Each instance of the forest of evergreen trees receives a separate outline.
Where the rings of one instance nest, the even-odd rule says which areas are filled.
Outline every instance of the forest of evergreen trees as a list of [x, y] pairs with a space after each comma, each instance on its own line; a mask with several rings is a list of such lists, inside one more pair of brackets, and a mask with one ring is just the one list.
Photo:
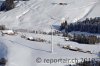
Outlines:
[[89, 36], [82, 34], [74, 34], [74, 35], [73, 39], [70, 39], [70, 41], [74, 41], [82, 44], [96, 44], [100, 42], [100, 38], [94, 35], [87, 35]]
[[77, 31], [85, 32], [94, 33], [100, 33], [100, 17], [97, 17], [93, 18], [87, 18], [83, 21], [78, 22], [74, 23], [72, 23], [66, 26], [65, 29], [66, 32]]
[[[62, 23], [61, 22], [60, 30], [61, 30], [65, 29], [65, 33], [64, 36], [68, 36], [68, 33], [74, 31], [86, 32], [91, 33], [100, 33], [100, 17], [96, 17], [94, 18], [86, 18], [85, 20], [74, 23], [67, 24], [67, 21], [66, 21]], [[73, 41], [80, 43], [91, 44], [99, 43], [100, 42], [100, 38], [96, 37], [98, 36], [92, 35], [86, 36], [83, 34], [79, 35], [75, 35], [75, 33], [73, 39], [70, 40]]]

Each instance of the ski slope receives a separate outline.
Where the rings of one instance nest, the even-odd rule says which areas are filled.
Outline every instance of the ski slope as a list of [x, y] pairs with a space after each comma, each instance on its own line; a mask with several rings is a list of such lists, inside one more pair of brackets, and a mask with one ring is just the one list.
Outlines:
[[[90, 11], [95, 9], [96, 6], [99, 1], [97, 0], [85, 0], [87, 1], [81, 0], [82, 1], [78, 0], [76, 1], [74, 0], [28, 0], [30, 1], [22, 2], [24, 3], [20, 2], [18, 3], [14, 9], [7, 12], [3, 13], [0, 14], [0, 24], [5, 24], [8, 28], [15, 29], [25, 29], [38, 30], [49, 31], [50, 29], [50, 25], [52, 25], [54, 23], [59, 26], [60, 22], [62, 18], [67, 18], [65, 19], [69, 22], [68, 23], [72, 22], [76, 22], [76, 21], [81, 19], [87, 16]], [[59, 3], [67, 3], [67, 5], [59, 5]], [[95, 16], [97, 15], [92, 15], [92, 13], [90, 17]], [[52, 4], [55, 3], [57, 4]]]

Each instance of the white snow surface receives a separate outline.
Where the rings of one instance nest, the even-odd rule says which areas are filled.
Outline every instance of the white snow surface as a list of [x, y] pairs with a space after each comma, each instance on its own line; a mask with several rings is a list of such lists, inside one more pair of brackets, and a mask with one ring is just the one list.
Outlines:
[[[96, 15], [92, 14], [90, 14], [90, 17], [98, 15], [99, 17], [99, 4], [100, 4], [99, 0], [28, 0], [30, 1], [26, 1], [22, 3], [23, 2], [18, 2], [21, 4], [17, 4], [15, 9], [9, 11], [4, 13], [1, 12], [0, 17], [0, 24], [4, 24], [7, 25], [8, 28], [19, 29], [23, 29], [21, 28], [26, 29], [36, 30], [39, 29], [37, 30], [49, 31], [50, 27], [50, 25], [54, 24], [54, 23], [56, 24], [57, 22], [58, 26], [62, 18], [66, 18], [66, 19], [70, 24], [70, 22], [74, 22], [83, 18], [93, 10], [93, 14], [95, 12], [95, 8], [97, 12]], [[69, 5], [57, 5], [60, 3], [66, 3]], [[54, 4], [55, 3], [57, 4]]]
[[[51, 25], [55, 26], [59, 26], [62, 18], [67, 18], [65, 19], [69, 22], [67, 23], [75, 22], [78, 20], [85, 19], [83, 18], [90, 17], [99, 17], [100, 15], [100, 11], [99, 13], [100, 8], [100, 4], [99, 0], [30, 0], [28, 1], [20, 1], [16, 6], [16, 8], [6, 12], [0, 12], [0, 22], [1, 26], [2, 24], [7, 26], [7, 28], [12, 29], [20, 29], [35, 30], [40, 31], [38, 30], [44, 31], [46, 32], [51, 31]], [[53, 64], [43, 62], [44, 59], [61, 59], [59, 58], [66, 59], [73, 59], [78, 58], [76, 59], [81, 60], [81, 58], [98, 58], [98, 56], [97, 54], [100, 50], [100, 44], [93, 45], [81, 44], [74, 42], [68, 41], [64, 41], [64, 37], [58, 36], [53, 36], [54, 51], [55, 52], [51, 53], [51, 44], [50, 44], [46, 42], [39, 42], [31, 41], [21, 38], [21, 34], [24, 34], [30, 37], [33, 37], [42, 38], [48, 41], [52, 40], [50, 35], [37, 34], [29, 33], [20, 33], [19, 31], [18, 35], [10, 35], [12, 36], [7, 35], [1, 36], [1, 33], [0, 36], [0, 58], [4, 57], [5, 58], [7, 59], [7, 63], [6, 66], [57, 66], [66, 66], [69, 64], [75, 64], [73, 63], [51, 63]], [[91, 54], [85, 53], [72, 51], [63, 49], [57, 46], [59, 43], [63, 45], [70, 45], [74, 47], [78, 47], [84, 50], [88, 50], [94, 53], [95, 54]], [[36, 60], [39, 56], [42, 60], [42, 62], [41, 63], [37, 63]], [[60, 3], [68, 3], [68, 5], [57, 5]]]

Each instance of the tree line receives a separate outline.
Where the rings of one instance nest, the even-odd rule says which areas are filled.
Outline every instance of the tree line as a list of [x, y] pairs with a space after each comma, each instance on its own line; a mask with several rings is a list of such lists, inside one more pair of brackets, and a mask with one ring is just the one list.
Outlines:
[[90, 35], [78, 34], [74, 34], [73, 38], [69, 40], [73, 41], [84, 44], [95, 44], [100, 42], [100, 38], [94, 35]]
[[96, 17], [94, 18], [86, 18], [85, 20], [74, 23], [70, 23], [69, 25], [66, 25], [66, 23], [61, 24], [61, 29], [64, 29], [64, 27], [66, 32], [77, 31], [85, 32], [94, 33], [100, 33], [100, 17]]

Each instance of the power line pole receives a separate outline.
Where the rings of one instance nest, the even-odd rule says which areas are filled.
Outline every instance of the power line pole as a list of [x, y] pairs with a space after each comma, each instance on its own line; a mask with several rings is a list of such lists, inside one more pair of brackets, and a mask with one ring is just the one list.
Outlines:
[[52, 31], [53, 28], [51, 24], [51, 53], [53, 53], [53, 29]]

